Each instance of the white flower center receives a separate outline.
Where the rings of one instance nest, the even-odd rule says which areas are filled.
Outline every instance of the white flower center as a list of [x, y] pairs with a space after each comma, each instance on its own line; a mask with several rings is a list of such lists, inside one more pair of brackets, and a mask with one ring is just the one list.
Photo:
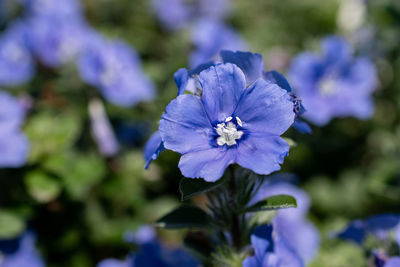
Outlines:
[[322, 95], [328, 96], [332, 95], [336, 93], [338, 88], [337, 87], [337, 83], [335, 79], [331, 77], [326, 77], [321, 80], [319, 84], [319, 90]]
[[[236, 124], [232, 122], [233, 117], [229, 117], [225, 119], [225, 122], [217, 124], [216, 131], [219, 136], [217, 139], [217, 144], [220, 146], [226, 145], [231, 146], [237, 144], [236, 140], [240, 139], [243, 135], [243, 131], [239, 131]], [[236, 116], [236, 121], [239, 126], [242, 126], [242, 121], [237, 117]]]

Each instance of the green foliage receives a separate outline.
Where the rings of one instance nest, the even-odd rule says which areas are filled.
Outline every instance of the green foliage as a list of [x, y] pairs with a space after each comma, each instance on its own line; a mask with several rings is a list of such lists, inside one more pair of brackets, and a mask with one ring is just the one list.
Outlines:
[[265, 211], [290, 208], [295, 208], [297, 207], [297, 203], [295, 198], [291, 196], [287, 195], [275, 195], [277, 196], [272, 196], [264, 199], [256, 203], [245, 209], [245, 212], [254, 212]]
[[207, 182], [202, 179], [196, 179], [182, 178], [179, 184], [179, 188], [181, 195], [181, 200], [184, 201], [189, 199], [193, 197], [210, 191], [215, 189], [225, 182], [225, 179], [220, 179], [216, 182], [212, 183], [213, 182]]
[[17, 215], [11, 212], [4, 210], [0, 210], [0, 239], [10, 239], [15, 237], [19, 235], [25, 228], [25, 224], [23, 220], [24, 219], [17, 216]]
[[211, 225], [211, 220], [207, 213], [201, 209], [195, 206], [187, 205], [183, 205], [165, 215], [161, 218], [157, 220], [156, 224], [157, 226], [169, 229], [192, 228], [200, 228], [207, 227]]

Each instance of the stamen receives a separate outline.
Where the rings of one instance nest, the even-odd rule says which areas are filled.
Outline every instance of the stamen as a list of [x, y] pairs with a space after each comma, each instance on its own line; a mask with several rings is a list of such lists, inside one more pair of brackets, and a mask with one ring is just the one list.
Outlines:
[[243, 127], [242, 121], [241, 121], [239, 117], [235, 116], [237, 117], [235, 117], [237, 122], [239, 126]]
[[[219, 146], [227, 145], [230, 146], [237, 144], [236, 140], [240, 139], [243, 135], [243, 131], [239, 131], [237, 130], [237, 126], [236, 124], [232, 122], [233, 117], [229, 117], [225, 119], [225, 122], [217, 124], [216, 131], [219, 136], [216, 141]], [[236, 120], [239, 125], [242, 126], [242, 124], [241, 120], [237, 117], [236, 116]]]

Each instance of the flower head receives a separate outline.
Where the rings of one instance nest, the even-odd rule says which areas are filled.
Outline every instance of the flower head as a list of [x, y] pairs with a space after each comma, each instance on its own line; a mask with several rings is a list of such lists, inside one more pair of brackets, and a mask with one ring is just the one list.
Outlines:
[[287, 92], [276, 85], [259, 78], [251, 85], [247, 87], [244, 73], [235, 65], [229, 64], [218, 64], [202, 71], [198, 77], [202, 92], [201, 96], [191, 95], [180, 95], [168, 105], [160, 123], [159, 132], [165, 148], [169, 149], [182, 154], [179, 166], [183, 175], [194, 178], [201, 177], [208, 181], [215, 181], [221, 177], [226, 167], [231, 164], [236, 163], [259, 174], [268, 174], [279, 169], [284, 157], [288, 154], [289, 146], [280, 136], [293, 124], [294, 118], [293, 105]]
[[63, 1], [55, 0], [19, 0], [24, 4], [27, 9], [29, 14], [31, 15], [50, 16], [54, 16], [60, 18], [69, 20], [79, 18], [83, 16], [82, 8], [79, 0], [61, 0]]
[[121, 41], [116, 41], [106, 40], [96, 34], [92, 34], [88, 43], [80, 55], [78, 64], [80, 75], [84, 81], [93, 86], [99, 88], [104, 97], [113, 104], [123, 106], [132, 106], [139, 102], [149, 100], [153, 98], [155, 89], [148, 77], [144, 74], [141, 68], [141, 63], [139, 58], [135, 51], [126, 44]]
[[284, 237], [288, 245], [290, 245], [303, 262], [310, 262], [316, 255], [318, 251], [320, 240], [319, 233], [315, 226], [306, 219], [306, 216], [310, 207], [310, 200], [306, 192], [288, 182], [283, 180], [281, 174], [277, 174], [265, 181], [263, 183], [257, 193], [249, 204], [255, 203], [270, 196], [282, 194], [290, 195], [295, 197], [298, 205], [297, 209], [287, 209], [279, 210], [272, 223], [279, 236]]
[[322, 46], [322, 54], [320, 55], [308, 52], [302, 53], [295, 58], [291, 66], [289, 75], [293, 85], [296, 89], [297, 93], [307, 108], [307, 112], [303, 116], [317, 125], [325, 125], [334, 117], [354, 116], [360, 119], [365, 119], [370, 117], [373, 113], [373, 104], [371, 95], [376, 86], [377, 80], [375, 69], [371, 61], [366, 58], [352, 58], [352, 51], [350, 46], [344, 39], [334, 36], [324, 39]]
[[25, 135], [21, 132], [20, 127], [23, 122], [25, 113], [21, 104], [12, 96], [0, 90], [0, 167], [20, 167], [25, 163], [29, 150], [29, 143]]
[[35, 247], [35, 237], [33, 233], [27, 232], [17, 238], [6, 240], [0, 240], [0, 266], [3, 267], [44, 267], [45, 265], [42, 259], [37, 251]]
[[17, 21], [12, 24], [4, 33], [0, 38], [0, 86], [11, 86], [23, 84], [31, 79], [34, 73], [35, 68], [33, 59], [30, 52], [26, 36], [27, 36], [27, 25], [21, 21]]

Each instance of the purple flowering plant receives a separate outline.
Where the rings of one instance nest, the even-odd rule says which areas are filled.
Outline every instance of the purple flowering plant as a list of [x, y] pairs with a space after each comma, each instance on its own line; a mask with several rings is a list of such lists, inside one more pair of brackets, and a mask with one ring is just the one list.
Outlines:
[[[219, 60], [200, 65], [192, 70], [180, 69], [173, 75], [178, 89], [177, 97], [169, 103], [161, 118], [158, 131], [152, 135], [145, 147], [146, 168], [165, 149], [182, 154], [178, 166], [183, 176], [180, 186], [183, 201], [205, 192], [209, 203], [207, 211], [192, 205], [184, 205], [167, 214], [156, 222], [159, 226], [167, 228], [208, 228], [215, 232], [216, 240], [206, 239], [214, 254], [205, 254], [216, 262], [227, 262], [239, 264], [248, 256], [244, 263], [248, 266], [265, 266], [253, 264], [259, 252], [257, 240], [250, 248], [246, 246], [250, 239], [258, 239], [251, 234], [258, 227], [265, 224], [279, 236], [275, 241], [269, 240], [271, 248], [279, 249], [270, 257], [272, 262], [286, 257], [289, 253], [300, 266], [313, 259], [319, 245], [319, 236], [315, 228], [304, 218], [310, 204], [306, 193], [288, 184], [276, 185], [269, 181], [265, 176], [281, 169], [281, 165], [289, 152], [289, 145], [282, 135], [290, 128], [300, 122], [306, 125], [304, 132], [310, 132], [310, 127], [300, 120], [304, 108], [299, 98], [295, 96], [288, 82], [283, 75], [275, 71], [265, 71], [261, 55], [248, 52], [221, 51]], [[279, 213], [272, 222], [270, 218], [258, 219], [257, 212], [297, 207], [300, 202], [299, 211], [292, 213]], [[308, 234], [308, 241], [302, 241], [303, 236], [292, 235], [294, 231], [288, 231], [294, 227], [299, 227]], [[188, 235], [188, 241], [196, 248], [197, 237]]]

